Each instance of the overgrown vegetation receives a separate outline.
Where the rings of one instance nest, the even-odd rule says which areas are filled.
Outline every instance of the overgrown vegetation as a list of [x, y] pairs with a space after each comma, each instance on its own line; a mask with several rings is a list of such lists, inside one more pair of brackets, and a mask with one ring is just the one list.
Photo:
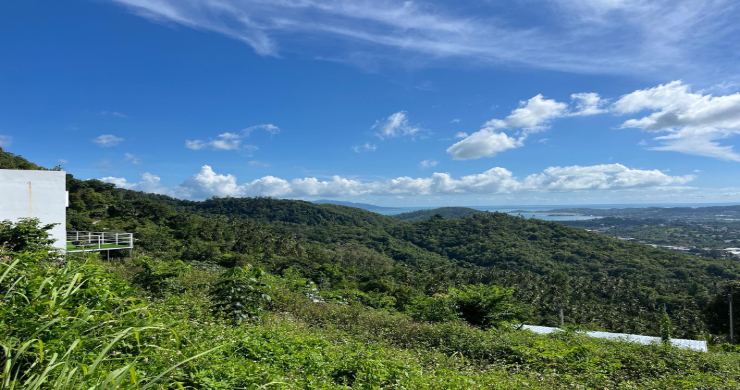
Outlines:
[[[708, 354], [678, 350], [666, 345], [647, 346], [593, 339], [571, 332], [541, 337], [505, 324], [511, 313], [510, 290], [482, 285], [453, 289], [443, 297], [460, 314], [439, 322], [416, 321], [407, 315], [342, 302], [335, 292], [318, 290], [312, 282], [291, 271], [275, 277], [253, 267], [235, 267], [225, 272], [218, 266], [194, 265], [187, 273], [166, 272], [168, 283], [157, 283], [159, 296], [152, 296], [146, 264], [152, 260], [103, 263], [92, 257], [71, 257], [61, 264], [43, 248], [30, 252], [24, 247], [22, 252], [0, 251], [0, 341], [2, 345], [0, 389], [170, 389], [292, 389], [405, 388], [409, 389], [540, 388], [733, 388], [740, 385], [740, 355], [728, 346]], [[232, 308], [243, 307], [253, 315], [233, 316]], [[232, 292], [248, 285], [246, 297]], [[126, 279], [139, 281], [137, 286], [130, 286]]]
[[[62, 262], [46, 249], [45, 228], [32, 221], [2, 224], [0, 249], [0, 341], [4, 352], [0, 388], [174, 388], [217, 389], [298, 388], [430, 388], [735, 388], [740, 380], [740, 356], [734, 346], [713, 347], [709, 354], [677, 350], [667, 345], [644, 346], [597, 340], [569, 331], [547, 337], [516, 330], [516, 323], [558, 325], [561, 306], [568, 326], [674, 337], [704, 337], [719, 345], [726, 333], [727, 281], [736, 279], [740, 270], [735, 262], [684, 255], [623, 242], [556, 223], [487, 213], [457, 219], [437, 218], [411, 223], [353, 208], [265, 198], [221, 199], [193, 202], [119, 189], [96, 180], [80, 181], [68, 176], [69, 199], [68, 228], [134, 232], [137, 239], [133, 259], [115, 257], [106, 264], [91, 256], [69, 256]], [[3, 155], [0, 165], [24, 166], [21, 157]]]
[[[562, 306], [566, 325], [586, 326], [611, 331], [660, 336], [660, 321], [664, 305], [672, 322], [674, 337], [697, 338], [711, 331], [719, 337], [728, 337], [709, 305], [727, 284], [740, 276], [740, 264], [736, 261], [696, 257], [624, 242], [553, 222], [513, 217], [502, 213], [481, 213], [460, 219], [438, 218], [412, 223], [355, 208], [267, 198], [226, 198], [195, 202], [121, 189], [96, 180], [79, 181], [68, 174], [69, 203], [67, 229], [134, 232], [137, 252], [163, 263], [206, 264], [231, 267], [249, 264], [279, 276], [290, 270], [314, 282], [321, 290], [332, 291], [347, 302], [363, 304], [378, 309], [406, 312], [415, 301], [467, 285], [490, 284], [513, 289], [512, 300], [530, 314], [527, 323], [552, 326], [560, 325], [559, 311]], [[5, 153], [0, 160], [0, 167], [17, 167], [32, 164], [19, 157]], [[114, 257], [125, 253], [112, 251]]]
[[442, 207], [440, 208], [430, 209], [407, 212], [393, 215], [393, 217], [404, 221], [413, 222], [424, 221], [436, 216], [447, 218], [462, 218], [470, 215], [479, 214], [485, 212], [465, 207]]

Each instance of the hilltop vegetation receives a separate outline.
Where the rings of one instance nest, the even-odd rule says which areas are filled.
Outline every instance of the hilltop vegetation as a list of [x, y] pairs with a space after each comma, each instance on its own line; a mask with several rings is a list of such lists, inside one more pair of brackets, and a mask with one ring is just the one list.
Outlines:
[[433, 311], [448, 307], [451, 318], [418, 320], [423, 312], [411, 310], [411, 316], [349, 303], [291, 271], [277, 276], [250, 265], [225, 268], [201, 263], [165, 262], [142, 256], [132, 262], [103, 263], [92, 255], [69, 256], [62, 264], [45, 247], [45, 232], [29, 221], [20, 225], [6, 224], [0, 228], [8, 236], [26, 235], [28, 245], [10, 253], [0, 241], [0, 346], [0, 389], [256, 389], [294, 389], [405, 388], [409, 389], [610, 388], [734, 388], [740, 385], [740, 355], [731, 345], [705, 353], [678, 350], [666, 345], [647, 346], [593, 339], [570, 331], [552, 336], [539, 336], [505, 325], [513, 307], [506, 289], [482, 285], [449, 290]]
[[[684, 255], [623, 242], [552, 222], [520, 218], [498, 213], [480, 213], [456, 220], [439, 216], [413, 223], [350, 207], [264, 198], [218, 199], [196, 202], [120, 189], [96, 180], [81, 181], [69, 176], [68, 229], [132, 231], [137, 239], [134, 257], [101, 264], [94, 256], [71, 257], [60, 267], [43, 248], [43, 231], [31, 225], [0, 225], [0, 239], [5, 240], [0, 258], [0, 306], [0, 341], [5, 349], [3, 378], [42, 383], [71, 377], [68, 388], [116, 383], [121, 387], [199, 388], [462, 388], [654, 387], [736, 388], [740, 375], [738, 355], [733, 346], [715, 347], [709, 355], [659, 346], [641, 346], [595, 340], [569, 332], [549, 337], [516, 331], [509, 323], [558, 325], [558, 308], [563, 307], [566, 325], [660, 336], [662, 309], [667, 308], [674, 337], [708, 337], [713, 343], [722, 339], [727, 327], [727, 281], [739, 277], [738, 263]], [[0, 167], [37, 167], [19, 157], [4, 154]], [[37, 235], [40, 239], [19, 239], [19, 233]], [[117, 324], [100, 334], [104, 323]]]
[[415, 222], [427, 220], [436, 215], [438, 215], [444, 218], [463, 218], [463, 217], [484, 212], [482, 211], [464, 207], [442, 207], [437, 209], [420, 210], [393, 215], [397, 219], [410, 222]]
[[[70, 199], [67, 227], [71, 230], [115, 230], [135, 233], [137, 253], [168, 261], [232, 266], [250, 264], [275, 274], [295, 272], [345, 300], [384, 310], [405, 312], [421, 299], [448, 292], [448, 288], [483, 283], [513, 288], [512, 299], [529, 313], [528, 324], [559, 325], [558, 308], [563, 305], [566, 324], [593, 327], [611, 331], [659, 335], [659, 317], [664, 304], [674, 324], [675, 337], [697, 337], [709, 331], [722, 335], [727, 327], [724, 319], [710, 312], [710, 302], [722, 291], [728, 280], [737, 280], [740, 270], [737, 262], [696, 257], [620, 241], [552, 222], [514, 217], [500, 213], [482, 213], [459, 219], [438, 218], [412, 223], [351, 207], [264, 198], [226, 198], [195, 202], [121, 189], [96, 180], [81, 181], [68, 176]], [[3, 161], [13, 161], [15, 166], [26, 164], [21, 157], [6, 155]]]

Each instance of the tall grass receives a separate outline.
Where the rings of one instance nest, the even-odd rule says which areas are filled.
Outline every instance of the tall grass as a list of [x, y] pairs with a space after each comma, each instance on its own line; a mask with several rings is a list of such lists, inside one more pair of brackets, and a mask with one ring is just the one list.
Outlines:
[[146, 309], [139, 301], [131, 296], [126, 286], [87, 261], [62, 263], [50, 262], [43, 251], [38, 253], [0, 254], [0, 345], [2, 352], [0, 359], [0, 390], [23, 389], [136, 389], [143, 390], [165, 385], [169, 380], [168, 374], [185, 364], [218, 348], [214, 348], [160, 369], [159, 373], [143, 375], [136, 365], [149, 358], [148, 354], [170, 346], [154, 344], [144, 339], [143, 334], [156, 339], [158, 334], [168, 334], [168, 341], [178, 336], [160, 324], [152, 324]]

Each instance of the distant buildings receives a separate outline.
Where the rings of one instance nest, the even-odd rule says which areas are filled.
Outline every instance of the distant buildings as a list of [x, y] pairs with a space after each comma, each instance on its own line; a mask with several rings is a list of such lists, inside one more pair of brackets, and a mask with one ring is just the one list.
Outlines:
[[725, 248], [724, 251], [731, 255], [733, 255], [737, 257], [740, 257], [740, 248]]

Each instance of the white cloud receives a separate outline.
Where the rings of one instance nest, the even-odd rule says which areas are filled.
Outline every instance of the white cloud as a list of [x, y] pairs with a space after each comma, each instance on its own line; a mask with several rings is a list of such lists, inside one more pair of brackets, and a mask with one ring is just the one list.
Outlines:
[[464, 132], [458, 132], [455, 134], [455, 138], [465, 138], [469, 136], [469, 134]]
[[101, 147], [112, 147], [117, 145], [124, 141], [124, 139], [110, 134], [105, 135], [101, 135], [94, 139], [93, 140], [94, 143]]
[[114, 111], [103, 111], [99, 113], [99, 115], [110, 116], [112, 116], [120, 118], [128, 118], [128, 116], [120, 112]]
[[99, 179], [102, 181], [114, 184], [118, 187], [138, 191], [174, 196], [180, 198], [187, 198], [188, 194], [179, 190], [178, 187], [169, 187], [162, 184], [159, 176], [148, 173], [144, 173], [141, 177], [141, 181], [137, 183], [129, 183], [125, 178], [110, 177], [106, 177]]
[[524, 137], [517, 138], [511, 137], [504, 133], [493, 130], [489, 128], [484, 128], [449, 147], [447, 151], [455, 160], [468, 160], [494, 156], [499, 153], [510, 149], [517, 148], [522, 146]]
[[226, 132], [218, 135], [216, 139], [207, 141], [199, 140], [186, 140], [185, 144], [186, 148], [193, 150], [201, 150], [205, 149], [220, 150], [239, 150], [242, 146], [242, 142], [238, 134], [230, 133]]
[[428, 159], [419, 163], [419, 168], [422, 169], [427, 169], [432, 168], [438, 165], [438, 161]]
[[644, 131], [666, 133], [654, 139], [663, 142], [663, 145], [651, 148], [651, 150], [672, 151], [715, 158], [728, 161], [740, 161], [740, 154], [734, 151], [732, 145], [722, 145], [717, 141], [726, 139], [740, 134], [740, 93], [721, 96], [708, 95], [691, 92], [691, 87], [679, 80], [652, 88], [635, 91], [620, 98], [612, 107], [615, 112], [624, 114], [635, 113], [647, 110], [652, 111], [649, 115], [625, 121], [620, 128], [636, 128]]
[[372, 129], [377, 131], [376, 134], [381, 140], [391, 138], [402, 136], [416, 136], [421, 130], [420, 128], [409, 124], [409, 122], [406, 111], [400, 111], [391, 115], [386, 119], [377, 121], [372, 127]]
[[[572, 116], [581, 116], [594, 115], [606, 112], [605, 102], [597, 93], [580, 93], [571, 95], [575, 106], [575, 110], [569, 110], [568, 104], [551, 99], [546, 99], [543, 95], [539, 94], [526, 101], [519, 101], [519, 107], [511, 111], [510, 115], [503, 119], [491, 119], [484, 124], [482, 129], [470, 135], [460, 132], [456, 134], [456, 138], [465, 138], [447, 149], [454, 159], [463, 160], [491, 157], [501, 152], [523, 146], [525, 141], [529, 135], [546, 130], [554, 119]], [[506, 129], [518, 129], [515, 135], [511, 135], [501, 132]]]
[[370, 144], [369, 142], [363, 145], [355, 146], [351, 148], [354, 152], [358, 153], [367, 152], [372, 152], [376, 150], [377, 148], [378, 147], [374, 144]]
[[247, 162], [248, 166], [266, 167], [270, 167], [270, 164], [268, 163], [255, 160], [254, 160]]
[[605, 164], [603, 165], [587, 166], [553, 167], [547, 168], [542, 174], [530, 175], [524, 180], [523, 187], [554, 192], [584, 190], [629, 189], [649, 187], [682, 185], [694, 179], [693, 175], [679, 176], [670, 176], [658, 170], [648, 170], [630, 169], [620, 164]]
[[[664, 133], [654, 138], [662, 144], [647, 150], [672, 151], [715, 158], [727, 161], [740, 161], [740, 154], [735, 151], [732, 145], [723, 145], [721, 141], [740, 134], [740, 93], [718, 96], [691, 91], [690, 86], [679, 80], [655, 87], [636, 91], [622, 96], [611, 105], [597, 93], [579, 93], [571, 95], [572, 106], [538, 95], [526, 101], [522, 101], [505, 119], [491, 119], [484, 124], [482, 130], [472, 134], [460, 133], [456, 136], [465, 138], [446, 150], [456, 159], [473, 159], [493, 156], [503, 151], [523, 146], [525, 140], [533, 133], [547, 129], [553, 120], [560, 118], [596, 115], [610, 112], [621, 115], [636, 114], [646, 111], [651, 112], [644, 116], [626, 120], [621, 124], [620, 128], [636, 128], [649, 132]], [[512, 135], [504, 133], [507, 128], [517, 132]], [[638, 146], [647, 146], [646, 141], [641, 141]]]
[[567, 111], [568, 105], [551, 99], [545, 99], [540, 93], [527, 101], [520, 101], [519, 107], [511, 112], [512, 113], [503, 120], [497, 119], [492, 119], [484, 124], [484, 128], [496, 129], [517, 128], [523, 128], [526, 134], [539, 131], [546, 129], [551, 120], [563, 116]]
[[143, 162], [140, 157], [130, 153], [125, 153], [124, 155], [125, 161], [131, 162], [132, 164], [137, 165], [141, 165]]
[[678, 109], [684, 109], [693, 102], [701, 97], [690, 92], [690, 86], [685, 84], [681, 81], [672, 81], [672, 82], [652, 88], [642, 90], [638, 90], [623, 96], [613, 104], [613, 110], [618, 113], [624, 114], [638, 112], [647, 109], [657, 110], [658, 109], [668, 109], [670, 112]]
[[[415, 65], [452, 59], [479, 64], [495, 65], [515, 63], [533, 67], [576, 72], [634, 74], [692, 71], [707, 74], [732, 69], [737, 59], [737, 45], [732, 39], [738, 32], [736, 3], [732, 0], [701, 2], [690, 0], [597, 0], [543, 0], [523, 3], [487, 2], [470, 9], [458, 5], [445, 6], [438, 3], [394, 0], [111, 0], [152, 21], [175, 23], [196, 29], [215, 32], [245, 43], [261, 55], [280, 57], [281, 50], [298, 50], [291, 46], [297, 41], [316, 50], [317, 57], [344, 61], [366, 66], [368, 59], [387, 60]], [[501, 23], [506, 12], [518, 13], [518, 23]], [[281, 49], [278, 37], [284, 38], [287, 46]]]
[[457, 179], [446, 173], [434, 173], [430, 176], [421, 178], [401, 177], [384, 181], [367, 182], [335, 176], [328, 180], [320, 180], [314, 177], [286, 180], [272, 176], [267, 176], [239, 185], [235, 176], [218, 174], [209, 166], [203, 166], [200, 171], [179, 185], [172, 187], [164, 186], [158, 176], [146, 173], [140, 182], [130, 183], [123, 178], [107, 177], [100, 179], [123, 188], [170, 195], [181, 198], [202, 199], [214, 196], [268, 196], [294, 198], [312, 196], [339, 197], [374, 195], [381, 196], [401, 196], [467, 194], [496, 194], [534, 192], [563, 192], [597, 190], [624, 190], [654, 188], [676, 188], [694, 179], [693, 175], [671, 176], [657, 170], [630, 169], [620, 164], [607, 164], [591, 166], [550, 167], [541, 173], [528, 176], [522, 180], [517, 179], [508, 169], [496, 167], [479, 174], [463, 176]]
[[579, 93], [571, 95], [571, 98], [574, 102], [577, 110], [568, 114], [571, 116], [583, 116], [594, 115], [608, 112], [606, 105], [608, 102], [600, 97], [598, 93]]
[[455, 124], [460, 123], [461, 121], [461, 119], [457, 118], [452, 120], [451, 119], [450, 123]]
[[251, 133], [257, 130], [263, 130], [272, 135], [275, 135], [281, 132], [280, 128], [272, 124], [261, 124], [242, 129], [240, 135], [244, 137], [248, 137]]
[[68, 160], [64, 159], [59, 159], [56, 161], [60, 164], [68, 164], [69, 162]]
[[0, 148], [5, 148], [9, 147], [12, 143], [13, 142], [13, 138], [12, 136], [4, 135], [0, 135]]
[[262, 124], [243, 129], [238, 133], [234, 133], [228, 132], [220, 134], [214, 139], [208, 140], [186, 140], [185, 147], [192, 150], [201, 150], [208, 149], [220, 151], [243, 150], [252, 151], [258, 149], [256, 146], [244, 144], [243, 139], [248, 137], [256, 130], [263, 130], [272, 135], [278, 134], [281, 130], [273, 124]]

